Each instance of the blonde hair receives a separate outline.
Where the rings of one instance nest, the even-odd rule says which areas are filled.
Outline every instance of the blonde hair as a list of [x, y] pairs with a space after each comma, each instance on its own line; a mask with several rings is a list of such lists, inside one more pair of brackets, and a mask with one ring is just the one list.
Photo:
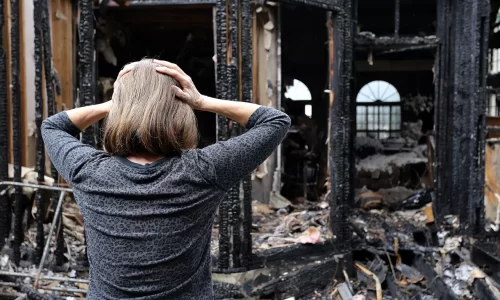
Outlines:
[[112, 101], [112, 106], [105, 122], [103, 142], [104, 150], [113, 155], [122, 156], [146, 154], [164, 156], [180, 153], [183, 150], [196, 148], [198, 141], [198, 134], [196, 117], [191, 107], [176, 98], [172, 85], [179, 86], [178, 82], [170, 76], [158, 73], [154, 67], [158, 66], [150, 59], [143, 59], [134, 66], [133, 70], [119, 78], [115, 83]]

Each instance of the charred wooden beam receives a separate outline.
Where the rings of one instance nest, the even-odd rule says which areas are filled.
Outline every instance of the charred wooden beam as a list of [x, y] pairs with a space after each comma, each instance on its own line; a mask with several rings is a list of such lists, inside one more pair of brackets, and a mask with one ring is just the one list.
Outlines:
[[342, 256], [333, 258], [326, 259], [318, 263], [314, 263], [301, 267], [296, 267], [294, 271], [284, 273], [277, 276], [272, 276], [260, 279], [265, 282], [253, 282], [255, 289], [250, 293], [249, 297], [254, 297], [258, 296], [266, 298], [271, 297], [275, 299], [286, 299], [290, 297], [300, 298], [311, 294], [316, 290], [322, 290], [336, 278], [341, 278], [342, 272], [346, 267]]
[[[34, 3], [34, 48], [35, 70], [35, 120], [37, 128], [36, 161], [36, 169], [38, 174], [37, 179], [38, 182], [44, 182], [45, 170], [45, 151], [43, 140], [41, 137], [41, 127], [44, 111], [44, 105], [42, 81], [42, 74], [43, 70], [42, 59], [42, 4], [41, 2], [45, 0], [34, 0], [33, 5]], [[38, 263], [41, 259], [45, 242], [44, 237], [44, 224], [45, 208], [43, 196], [43, 192], [37, 192], [35, 197], [37, 209], [37, 214], [36, 218], [37, 222], [36, 246], [35, 253], [35, 262]]]
[[475, 299], [488, 300], [497, 300], [498, 298], [493, 292], [488, 285], [484, 279], [475, 279], [472, 285], [475, 298]]
[[[93, 78], [94, 62], [94, 20], [92, 4], [92, 0], [79, 0], [80, 15], [79, 32], [79, 60], [80, 74], [79, 91], [80, 95], [79, 99], [82, 106], [86, 106], [95, 104], [93, 90], [94, 82]], [[82, 138], [83, 142], [95, 146], [95, 136], [94, 127], [91, 126], [83, 132]]]
[[[250, 1], [240, 0], [240, 25], [239, 23], [240, 33], [239, 37], [240, 43], [240, 74], [241, 72], [240, 87], [241, 101], [252, 102], [253, 72], [252, 68], [253, 50], [253, 39], [252, 35], [253, 15], [253, 8]], [[243, 267], [249, 266], [252, 261], [252, 238], [251, 234], [252, 228], [252, 199], [251, 194], [252, 188], [251, 177], [249, 173], [242, 181], [241, 191], [243, 194], [242, 213], [243, 211], [241, 246], [241, 263]]]
[[398, 37], [400, 36], [392, 37], [378, 37], [367, 35], [358, 35], [355, 39], [355, 46], [356, 51], [387, 51], [401, 49], [433, 49], [437, 47], [439, 40], [435, 37]]
[[471, 234], [483, 231], [484, 217], [483, 200], [484, 188], [484, 164], [486, 88], [489, 5], [489, 0], [476, 1], [469, 0], [457, 2], [438, 1], [438, 17], [439, 21], [438, 36], [440, 42], [436, 67], [436, 106], [435, 114], [437, 132], [436, 137], [437, 144], [436, 159], [436, 179], [437, 195], [435, 205], [435, 211], [439, 219], [448, 214], [456, 214], [460, 216], [461, 229]]
[[289, 265], [302, 264], [314, 261], [322, 260], [332, 255], [334, 248], [334, 240], [327, 240], [327, 241], [317, 244], [312, 245], [296, 244], [285, 247], [271, 248], [258, 253], [254, 255], [252, 264], [250, 269], [257, 269], [266, 267], [281, 266], [289, 264]]
[[[235, 84], [230, 72], [230, 67], [227, 62], [230, 62], [230, 53], [228, 53], [228, 45], [232, 42], [232, 38], [229, 26], [230, 26], [228, 11], [229, 7], [226, 0], [217, 0], [216, 9], [216, 47], [217, 63], [216, 70], [217, 92], [217, 97], [223, 99], [236, 99], [232, 92], [232, 88]], [[229, 263], [230, 249], [229, 226], [229, 207], [230, 199], [227, 195], [219, 207], [219, 269], [226, 269], [230, 267]], [[229, 139], [228, 119], [221, 115], [217, 115], [217, 141], [223, 141]]]
[[[14, 181], [21, 182], [21, 169], [22, 159], [21, 154], [23, 150], [21, 141], [22, 137], [21, 130], [21, 105], [20, 82], [20, 27], [19, 0], [11, 0], [11, 13], [10, 17], [11, 23], [11, 76], [12, 80], [11, 85], [12, 113], [13, 143]], [[15, 186], [15, 223], [14, 232], [13, 255], [13, 261], [18, 265], [20, 261], [20, 248], [24, 235], [22, 223], [23, 220], [22, 215], [23, 207], [24, 209], [21, 186]]]
[[445, 283], [442, 278], [437, 275], [432, 266], [430, 266], [423, 256], [416, 255], [414, 259], [413, 265], [427, 280], [429, 287], [432, 291], [437, 299], [444, 300], [459, 300], [460, 298], [454, 293], [448, 287]]
[[331, 93], [330, 132], [329, 142], [330, 146], [330, 154], [329, 159], [331, 182], [330, 211], [330, 220], [332, 231], [338, 242], [336, 246], [340, 252], [350, 252], [352, 236], [349, 221], [350, 212], [354, 202], [354, 154], [353, 147], [354, 125], [354, 107], [352, 99], [353, 93], [353, 41], [354, 29], [352, 20], [353, 12], [353, 0], [340, 0], [342, 11], [331, 15], [330, 34], [330, 45], [334, 52], [330, 52], [330, 67]]
[[[0, 128], [4, 128], [0, 132], [0, 181], [4, 181], [8, 180], [8, 161], [9, 153], [8, 124], [9, 113], [8, 110], [7, 85], [7, 69], [6, 54], [4, 48], [3, 41], [4, 12], [4, 2], [9, 0], [0, 0]], [[11, 210], [10, 206], [8, 202], [8, 198], [4, 193], [0, 193], [0, 248], [4, 247], [5, 238], [7, 238], [10, 230]]]
[[[332, 11], [338, 11], [342, 10], [342, 0], [278, 0], [278, 2], [296, 5], [300, 5], [305, 6], [319, 8]], [[262, 1], [265, 2], [269, 2], [267, 1]], [[273, 1], [268, 1], [271, 2]]]
[[[252, 53], [251, 29], [253, 11], [250, 2], [239, 0], [222, 0], [217, 2], [216, 9], [217, 67], [217, 94], [219, 98], [240, 101], [251, 101], [252, 75], [251, 65]], [[251, 189], [250, 174], [238, 184], [232, 187], [223, 201], [219, 209], [219, 252], [218, 265], [215, 269], [223, 272], [230, 270], [245, 268], [251, 261], [252, 244], [251, 239]], [[217, 134], [218, 140], [223, 141], [243, 133], [244, 129], [239, 125], [220, 115], [217, 118]]]
[[488, 275], [496, 282], [500, 285], [500, 257], [498, 257], [498, 240], [494, 240], [489, 243], [480, 243], [472, 245], [470, 255], [472, 262], [481, 268]]
[[[80, 69], [79, 88], [79, 95], [80, 103], [84, 106], [92, 105], [95, 103], [94, 94], [94, 57], [94, 24], [93, 5], [92, 0], [79, 0], [80, 19], [79, 26], [79, 65]], [[82, 133], [82, 142], [95, 146], [95, 134], [94, 127], [91, 126]], [[85, 267], [88, 263], [86, 250], [82, 263]], [[85, 232], [84, 235], [86, 237]]]

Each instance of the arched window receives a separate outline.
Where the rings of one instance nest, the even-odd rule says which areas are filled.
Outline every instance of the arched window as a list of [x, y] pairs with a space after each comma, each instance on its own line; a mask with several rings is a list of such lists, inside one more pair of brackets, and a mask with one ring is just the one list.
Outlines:
[[368, 136], [380, 139], [386, 139], [390, 137], [398, 137], [400, 134], [401, 118], [400, 95], [396, 88], [388, 82], [376, 80], [369, 83], [362, 87], [357, 96], [356, 100], [357, 104], [356, 120], [357, 136]]
[[[311, 101], [312, 97], [310, 92], [306, 85], [300, 81], [296, 79], [293, 80], [293, 85], [289, 86], [286, 86], [286, 88], [285, 97], [293, 101]], [[304, 107], [304, 114], [309, 117], [313, 116], [312, 115], [312, 105], [310, 104], [305, 104]]]
[[308, 101], [312, 100], [311, 94], [309, 90], [306, 85], [302, 82], [296, 79], [293, 80], [293, 85], [289, 86], [286, 86], [286, 87], [285, 97], [295, 101]]

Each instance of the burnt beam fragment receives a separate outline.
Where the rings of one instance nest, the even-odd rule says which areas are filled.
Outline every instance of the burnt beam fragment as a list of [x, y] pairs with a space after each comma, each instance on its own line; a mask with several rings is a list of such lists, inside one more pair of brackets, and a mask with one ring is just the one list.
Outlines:
[[[41, 139], [41, 127], [44, 111], [44, 106], [42, 80], [42, 71], [43, 73], [42, 61], [42, 0], [34, 0], [34, 48], [35, 70], [35, 120], [37, 128], [36, 160], [37, 180], [40, 183], [44, 181], [45, 169], [45, 150], [42, 137]], [[41, 259], [45, 242], [43, 224], [45, 213], [45, 206], [43, 202], [43, 194], [40, 190], [35, 196], [37, 211], [36, 219], [37, 223], [36, 239], [37, 245], [35, 251], [35, 262], [38, 263]]]
[[414, 259], [413, 265], [426, 279], [430, 289], [431, 289], [437, 299], [444, 300], [459, 300], [460, 298], [448, 288], [442, 278], [437, 275], [432, 266], [430, 266], [423, 256], [416, 255]]
[[280, 247], [268, 249], [260, 252], [254, 255], [251, 269], [257, 269], [267, 267], [302, 264], [321, 260], [333, 253], [332, 249], [334, 248], [334, 240], [328, 240], [319, 244], [309, 245], [305, 244], [296, 244], [285, 247]]
[[336, 246], [338, 252], [350, 252], [352, 248], [351, 242], [352, 234], [349, 224], [349, 217], [354, 201], [354, 190], [353, 186], [354, 172], [353, 138], [354, 134], [354, 107], [352, 99], [353, 93], [353, 39], [354, 29], [352, 20], [353, 12], [353, 0], [340, 0], [342, 12], [332, 13], [329, 26], [330, 52], [330, 87], [331, 91], [330, 104], [330, 135], [329, 140], [330, 152], [329, 161], [331, 181], [330, 206], [330, 220], [332, 232], [337, 240]]
[[436, 177], [436, 192], [435, 211], [439, 221], [449, 214], [459, 215], [462, 232], [476, 234], [484, 231], [484, 153], [486, 133], [486, 88], [487, 70], [489, 13], [490, 9], [488, 0], [466, 1], [438, 1], [438, 37], [440, 41], [437, 56], [435, 90], [435, 107], [436, 139], [437, 145], [435, 171]]
[[[12, 80], [11, 85], [12, 117], [13, 139], [13, 152], [14, 174], [14, 181], [21, 182], [21, 166], [22, 162], [21, 153], [22, 149], [21, 136], [21, 106], [20, 83], [20, 27], [19, 0], [11, 0], [11, 13], [10, 17], [11, 21], [11, 76]], [[24, 206], [23, 204], [22, 189], [20, 186], [15, 186], [15, 219], [14, 230], [13, 259], [14, 263], [19, 264], [20, 260], [20, 248], [24, 235], [22, 223], [23, 219], [22, 214]]]
[[[94, 82], [93, 70], [94, 70], [94, 23], [92, 0], [79, 0], [80, 18], [80, 22], [78, 26], [80, 39], [79, 42], [79, 65], [80, 69], [79, 88], [79, 94], [80, 103], [84, 106], [92, 105], [95, 103], [93, 90]], [[94, 146], [95, 144], [95, 136], [94, 127], [91, 126], [82, 133], [82, 139], [84, 143]]]
[[413, 37], [401, 37], [397, 36], [393, 37], [378, 37], [363, 35], [359, 35], [354, 39], [355, 43], [355, 47], [356, 51], [373, 51], [377, 52], [390, 51], [396, 51], [400, 49], [408, 49], [403, 51], [413, 50], [432, 49], [437, 48], [439, 41], [436, 37], [421, 37], [417, 36]]
[[256, 279], [253, 283], [256, 287], [249, 295], [254, 297], [258, 296], [266, 298], [272, 297], [274, 299], [286, 299], [290, 297], [300, 298], [311, 294], [316, 290], [321, 290], [328, 286], [335, 278], [340, 279], [342, 276], [342, 272], [346, 267], [344, 257], [339, 256], [323, 260], [322, 262], [309, 264], [303, 267], [294, 267], [295, 271], [286, 272], [275, 277], [261, 278], [266, 282], [259, 283]]
[[278, 0], [278, 2], [295, 5], [299, 5], [304, 6], [319, 8], [332, 11], [341, 11], [342, 9], [342, 0]]
[[[78, 25], [79, 33], [79, 76], [79, 95], [80, 103], [84, 106], [92, 105], [95, 103], [94, 94], [94, 30], [93, 0], [79, 0], [80, 20]], [[95, 134], [94, 127], [91, 126], [82, 133], [82, 142], [95, 147]], [[85, 266], [89, 264], [86, 250], [82, 262]], [[84, 235], [86, 237], [85, 232]]]
[[[227, 46], [233, 44], [233, 38], [230, 27], [232, 22], [229, 19], [231, 9], [229, 0], [218, 0], [216, 6], [216, 39], [217, 66], [216, 71], [217, 91], [217, 97], [224, 99], [231, 99], [236, 100], [236, 96], [233, 91], [236, 79], [231, 73], [231, 59], [232, 49]], [[230, 256], [229, 214], [231, 199], [231, 192], [229, 192], [220, 204], [219, 209], [219, 261], [218, 269], [224, 270], [230, 268], [230, 264], [229, 260]], [[230, 138], [229, 123], [230, 121], [222, 115], [217, 115], [217, 141], [224, 141]]]
[[[239, 27], [240, 29], [239, 42], [241, 56], [240, 57], [240, 101], [252, 102], [252, 89], [253, 85], [252, 68], [253, 47], [252, 38], [253, 9], [250, 1], [239, 0], [240, 22]], [[242, 222], [241, 253], [241, 263], [243, 267], [249, 266], [252, 261], [252, 238], [251, 234], [252, 228], [252, 200], [251, 193], [252, 189], [251, 176], [249, 173], [242, 181], [240, 192], [243, 200], [242, 207], [243, 218]]]
[[[0, 0], [0, 128], [4, 129], [0, 131], [0, 181], [8, 180], [8, 160], [9, 154], [8, 125], [8, 116], [9, 114], [8, 109], [7, 86], [7, 71], [6, 54], [4, 48], [3, 41], [4, 12], [4, 2], [9, 0]], [[5, 240], [8, 236], [10, 231], [11, 210], [8, 198], [4, 193], [0, 193], [0, 248], [4, 247]]]
[[[251, 34], [253, 10], [250, 2], [241, 0], [217, 0], [216, 11], [217, 86], [217, 98], [238, 101], [252, 101], [252, 72], [251, 68], [252, 50]], [[229, 270], [243, 270], [251, 263], [252, 253], [251, 230], [251, 188], [250, 173], [243, 180], [230, 189], [219, 208], [219, 255], [215, 269], [219, 272], [225, 272]], [[217, 115], [217, 140], [223, 141], [243, 133], [244, 129], [235, 122], [229, 120], [223, 116]]]

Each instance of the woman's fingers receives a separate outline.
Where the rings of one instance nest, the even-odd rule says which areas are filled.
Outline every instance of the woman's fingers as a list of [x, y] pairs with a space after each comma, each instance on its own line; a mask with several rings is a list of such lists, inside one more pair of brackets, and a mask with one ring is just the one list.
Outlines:
[[187, 101], [186, 102], [190, 100], [189, 94], [188, 94], [184, 92], [180, 88], [176, 86], [172, 86], [173, 89], [177, 98], [183, 101]]

